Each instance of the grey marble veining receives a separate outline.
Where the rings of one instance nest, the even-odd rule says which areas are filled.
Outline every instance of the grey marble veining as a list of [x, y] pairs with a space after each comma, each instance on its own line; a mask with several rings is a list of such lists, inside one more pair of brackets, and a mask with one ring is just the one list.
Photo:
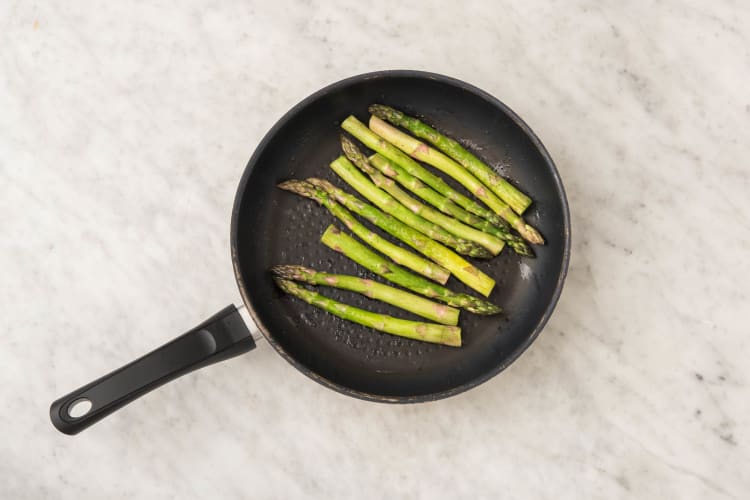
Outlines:
[[[750, 6], [745, 2], [446, 2], [182, 2], [180, 8], [154, 2], [0, 2], [0, 333], [0, 382], [4, 411], [0, 412], [0, 498], [555, 498], [746, 498], [750, 487], [750, 425], [748, 293], [750, 278], [750, 95]], [[568, 282], [556, 312], [538, 341], [507, 372], [476, 389], [445, 401], [414, 406], [383, 406], [346, 398], [309, 381], [263, 344], [253, 354], [194, 373], [151, 394], [73, 439], [57, 433], [48, 422], [47, 407], [55, 397], [153, 348], [232, 301], [239, 302], [228, 256], [228, 216], [240, 171], [263, 133], [292, 105], [321, 86], [353, 74], [385, 68], [425, 69], [462, 78], [498, 96], [528, 121], [554, 157], [567, 188], [573, 219], [573, 252]]]

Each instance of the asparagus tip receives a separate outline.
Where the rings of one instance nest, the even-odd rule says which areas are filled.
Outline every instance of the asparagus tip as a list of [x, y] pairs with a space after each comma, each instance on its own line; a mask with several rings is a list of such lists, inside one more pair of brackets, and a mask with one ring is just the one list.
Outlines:
[[341, 139], [342, 150], [343, 150], [346, 157], [361, 170], [368, 174], [372, 174], [376, 172], [375, 168], [371, 166], [366, 155], [361, 151], [354, 141], [342, 134]]
[[303, 180], [291, 179], [280, 183], [276, 186], [281, 189], [292, 192], [299, 195], [314, 199], [314, 186], [309, 182]]
[[534, 258], [535, 254], [529, 245], [528, 245], [523, 241], [514, 240], [512, 241], [505, 241], [513, 250], [516, 254], [527, 257]]
[[280, 278], [275, 276], [274, 280], [277, 286], [283, 291], [290, 294], [294, 295], [298, 292], [300, 287], [292, 281], [285, 279]]
[[353, 140], [346, 135], [347, 134], [342, 133], [341, 135], [340, 133], [340, 139], [342, 147], [342, 150], [346, 153], [348, 149], [352, 149], [357, 150], [356, 144], [355, 144]]
[[336, 187], [330, 182], [324, 179], [317, 178], [313, 177], [314, 178], [309, 178], [305, 181], [313, 186], [323, 189], [330, 194]]
[[524, 237], [531, 243], [537, 245], [545, 245], [545, 240], [537, 230], [531, 226], [526, 223], [524, 227], [525, 231]]
[[386, 119], [387, 115], [396, 111], [392, 108], [381, 104], [373, 104], [368, 107], [368, 112], [382, 119]]
[[360, 161], [365, 159], [365, 157], [355, 143], [348, 137], [344, 134], [341, 134], [341, 145], [345, 155], [347, 158], [354, 162]]
[[277, 265], [272, 267], [271, 271], [275, 276], [277, 278], [285, 280], [306, 281], [308, 275], [314, 273], [315, 271], [304, 266], [296, 265]]
[[501, 307], [486, 301], [480, 300], [473, 300], [472, 303], [464, 307], [467, 310], [475, 314], [480, 315], [494, 315], [499, 314], [503, 311]]
[[477, 258], [485, 259], [489, 259], [495, 256], [489, 250], [470, 241], [460, 240], [458, 246], [457, 244], [456, 250], [461, 254], [466, 255]]
[[486, 218], [490, 223], [498, 227], [503, 228], [508, 228], [509, 224], [501, 217], [494, 214], [490, 215], [489, 214]]

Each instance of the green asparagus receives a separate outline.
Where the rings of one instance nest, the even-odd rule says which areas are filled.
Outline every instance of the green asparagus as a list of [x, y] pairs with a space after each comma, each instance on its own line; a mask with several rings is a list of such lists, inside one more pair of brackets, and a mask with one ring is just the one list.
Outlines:
[[521, 215], [533, 201], [474, 155], [461, 146], [458, 142], [444, 135], [416, 118], [408, 116], [397, 110], [387, 106], [375, 104], [369, 107], [370, 113], [397, 126], [403, 127], [416, 136], [429, 142], [459, 163], [489, 188], [512, 208], [517, 214]]
[[376, 116], [371, 116], [369, 125], [372, 131], [412, 157], [430, 164], [453, 178], [465, 187], [505, 220], [528, 241], [533, 244], [544, 244], [544, 240], [538, 231], [524, 221], [512, 208], [484, 186], [480, 181], [464, 168], [449, 157], [394, 127]]
[[393, 198], [390, 194], [380, 189], [367, 178], [342, 155], [330, 164], [331, 169], [365, 198], [372, 202], [382, 210], [418, 231], [441, 243], [454, 249], [460, 254], [483, 258], [491, 258], [492, 254], [476, 243], [459, 238], [437, 225], [416, 214]]
[[429, 298], [435, 299], [454, 307], [458, 307], [473, 313], [483, 315], [492, 315], [500, 313], [502, 309], [498, 306], [487, 301], [465, 294], [453, 292], [449, 289], [407, 271], [377, 254], [331, 224], [321, 237], [321, 241], [330, 248], [340, 253], [374, 273], [396, 284]]
[[341, 318], [390, 334], [422, 341], [457, 347], [461, 346], [461, 331], [459, 327], [455, 326], [442, 325], [405, 320], [381, 314], [374, 313], [344, 304], [307, 289], [292, 281], [275, 278], [276, 285], [287, 293]]
[[393, 180], [383, 175], [379, 170], [372, 166], [364, 155], [350, 139], [342, 135], [341, 139], [343, 152], [351, 162], [370, 177], [375, 185], [383, 190], [415, 214], [443, 228], [456, 236], [481, 245], [495, 255], [499, 254], [505, 245], [504, 241], [492, 235], [463, 224], [459, 221], [440, 212], [416, 200], [399, 187]]
[[369, 163], [377, 168], [383, 174], [393, 179], [444, 213], [450, 215], [463, 222], [503, 240], [519, 255], [533, 256], [533, 252], [523, 239], [510, 232], [505, 223], [497, 226], [484, 219], [465, 210], [420, 181], [397, 165], [380, 154], [377, 153], [369, 157]]
[[336, 187], [329, 182], [319, 179], [312, 178], [307, 181], [325, 190], [348, 209], [364, 218], [405, 243], [450, 271], [455, 277], [470, 287], [486, 296], [494, 289], [495, 281], [448, 248], [374, 207]]
[[502, 223], [502, 218], [487, 208], [468, 197], [453, 189], [438, 176], [429, 171], [388, 141], [376, 134], [354, 116], [350, 116], [342, 122], [341, 127], [363, 143], [369, 148], [381, 154], [399, 165], [410, 174], [418, 178], [437, 191], [472, 213], [480, 216], [497, 225]]
[[339, 219], [355, 234], [374, 248], [389, 257], [395, 262], [444, 285], [450, 276], [449, 271], [435, 263], [430, 261], [386, 240], [367, 228], [361, 223], [343, 206], [334, 199], [324, 190], [305, 181], [297, 180], [290, 180], [278, 184], [280, 188], [311, 199], [328, 209], [333, 215]]
[[352, 291], [395, 306], [436, 322], [454, 326], [458, 324], [459, 310], [446, 305], [436, 303], [420, 296], [370, 280], [348, 275], [332, 274], [317, 271], [303, 266], [289, 265], [277, 265], [272, 270], [277, 277], [289, 280], [300, 281], [313, 285], [328, 286]]

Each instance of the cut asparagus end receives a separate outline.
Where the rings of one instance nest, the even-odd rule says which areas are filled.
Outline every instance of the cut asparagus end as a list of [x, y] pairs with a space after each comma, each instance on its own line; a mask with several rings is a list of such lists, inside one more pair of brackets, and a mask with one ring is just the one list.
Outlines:
[[434, 155], [435, 151], [424, 143], [405, 133], [375, 115], [371, 115], [368, 123], [370, 130], [390, 143], [411, 157], [424, 161]]

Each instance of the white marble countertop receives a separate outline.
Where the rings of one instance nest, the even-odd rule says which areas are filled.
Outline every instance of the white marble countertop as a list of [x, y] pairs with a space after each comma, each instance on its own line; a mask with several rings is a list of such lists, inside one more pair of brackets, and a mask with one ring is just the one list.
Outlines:
[[[747, 324], [750, 271], [750, 93], [750, 8], [746, 2], [513, 2], [442, 2], [282, 2], [182, 2], [179, 9], [149, 2], [0, 2], [0, 245], [1, 391], [0, 498], [521, 498], [525, 499], [638, 498], [746, 498], [750, 489], [750, 337]], [[559, 167], [571, 204], [574, 237], [570, 273], [559, 306], [541, 337], [508, 371], [474, 390], [438, 403], [404, 406], [376, 405], [344, 397], [306, 379], [264, 344], [252, 354], [192, 374], [152, 393], [73, 439], [56, 432], [48, 421], [51, 400], [155, 347], [239, 297], [229, 260], [228, 220], [238, 177], [259, 139], [288, 108], [323, 85], [357, 73], [388, 68], [424, 69], [461, 78], [494, 94], [518, 112], [540, 136]]]

